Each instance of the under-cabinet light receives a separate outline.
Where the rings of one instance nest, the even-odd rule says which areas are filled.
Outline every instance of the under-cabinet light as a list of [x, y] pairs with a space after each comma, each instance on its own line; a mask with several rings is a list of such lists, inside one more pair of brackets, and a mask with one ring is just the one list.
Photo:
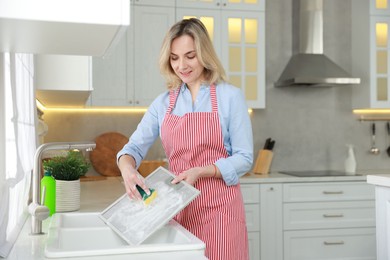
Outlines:
[[[142, 107], [46, 107], [38, 100], [36, 100], [37, 107], [43, 112], [45, 111], [56, 112], [79, 112], [83, 113], [94, 112], [107, 112], [138, 113], [144, 113], [146, 112], [148, 108]], [[249, 108], [248, 111], [249, 114], [252, 114], [253, 110], [252, 108]]]
[[144, 107], [46, 107], [38, 100], [36, 100], [37, 107], [42, 111], [59, 112], [78, 112], [82, 113], [97, 112], [95, 113], [104, 112], [108, 112], [113, 113], [111, 112], [126, 113], [145, 113], [148, 109]]
[[378, 114], [390, 114], [390, 109], [354, 109], [353, 112], [355, 114], [360, 115], [364, 115], [371, 114], [369, 115]]

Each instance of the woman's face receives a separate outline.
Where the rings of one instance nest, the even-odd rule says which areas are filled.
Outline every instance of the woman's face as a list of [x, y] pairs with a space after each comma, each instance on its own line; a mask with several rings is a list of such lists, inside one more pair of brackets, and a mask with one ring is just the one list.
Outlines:
[[200, 63], [197, 57], [194, 41], [191, 37], [187, 35], [183, 35], [173, 40], [171, 46], [170, 63], [172, 68], [178, 77], [185, 83], [190, 87], [193, 86], [199, 86], [203, 79], [203, 75], [204, 67]]

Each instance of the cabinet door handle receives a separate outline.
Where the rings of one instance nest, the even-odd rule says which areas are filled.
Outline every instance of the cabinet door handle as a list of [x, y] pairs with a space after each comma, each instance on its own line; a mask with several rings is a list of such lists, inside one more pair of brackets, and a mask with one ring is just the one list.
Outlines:
[[340, 218], [345, 216], [342, 214], [323, 214], [323, 217], [326, 218]]
[[345, 192], [341, 191], [323, 191], [323, 194], [329, 195], [330, 194], [342, 194]]
[[325, 244], [323, 245], [343, 245], [344, 243], [344, 241], [329, 241], [331, 242], [327, 241], [322, 242]]

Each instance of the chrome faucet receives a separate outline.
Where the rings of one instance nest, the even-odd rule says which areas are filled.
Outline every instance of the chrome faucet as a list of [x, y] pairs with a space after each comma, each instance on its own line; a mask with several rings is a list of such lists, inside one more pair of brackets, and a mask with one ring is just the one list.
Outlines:
[[[40, 203], [41, 197], [40, 177], [42, 166], [42, 156], [43, 152], [51, 150], [66, 150], [81, 149], [85, 149], [89, 151], [96, 147], [96, 143], [92, 142], [54, 142], [52, 143], [47, 143], [43, 144], [37, 148], [34, 158], [34, 162], [32, 186], [32, 201], [29, 206], [29, 212], [31, 215], [32, 222], [31, 225], [31, 234], [34, 235], [43, 234], [42, 229], [42, 221], [49, 217], [49, 210], [41, 201]], [[42, 194], [44, 196], [46, 195]]]

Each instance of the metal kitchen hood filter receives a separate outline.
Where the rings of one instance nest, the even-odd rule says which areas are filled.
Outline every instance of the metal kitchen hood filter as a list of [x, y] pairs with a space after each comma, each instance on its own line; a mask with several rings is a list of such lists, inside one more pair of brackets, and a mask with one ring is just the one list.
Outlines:
[[298, 86], [309, 86], [314, 87], [353, 84], [360, 84], [360, 78], [353, 78], [343, 69], [323, 54], [323, 0], [300, 0], [299, 3], [299, 52], [292, 56], [277, 82], [275, 84], [276, 87]]
[[175, 176], [170, 172], [161, 166], [145, 178], [145, 182], [147, 186], [156, 190], [157, 196], [150, 205], [146, 206], [140, 201], [131, 200], [126, 193], [108, 207], [100, 214], [100, 218], [115, 232], [129, 244], [133, 246], [139, 245], [155, 232], [167, 223], [180, 211], [184, 208], [200, 194], [200, 191], [185, 182], [181, 182], [177, 184], [170, 184]]

